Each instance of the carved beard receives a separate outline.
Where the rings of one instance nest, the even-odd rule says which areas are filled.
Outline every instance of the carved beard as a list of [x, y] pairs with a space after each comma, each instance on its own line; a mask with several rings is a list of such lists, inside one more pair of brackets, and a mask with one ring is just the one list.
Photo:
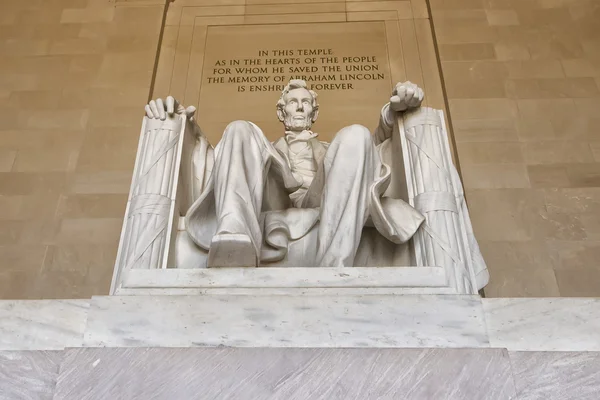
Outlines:
[[293, 131], [299, 131], [310, 130], [312, 126], [312, 116], [307, 116], [306, 118], [298, 119], [291, 117], [293, 116], [285, 115], [284, 118], [284, 125], [286, 130]]

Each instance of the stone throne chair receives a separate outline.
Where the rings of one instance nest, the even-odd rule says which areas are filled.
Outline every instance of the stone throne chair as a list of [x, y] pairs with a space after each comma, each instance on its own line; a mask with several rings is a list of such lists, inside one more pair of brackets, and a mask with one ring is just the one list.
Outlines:
[[144, 118], [113, 278], [111, 294], [169, 294], [230, 293], [321, 293], [353, 291], [373, 293], [475, 294], [488, 283], [489, 275], [474, 236], [459, 176], [453, 164], [442, 110], [421, 107], [400, 115], [396, 119], [386, 162], [392, 170], [390, 185], [385, 193], [386, 197], [402, 199], [424, 215], [425, 221], [409, 242], [395, 244], [378, 235], [374, 228], [365, 227], [354, 266], [350, 268], [310, 268], [310, 249], [316, 246], [318, 221], [303, 235], [288, 232], [288, 238], [280, 243], [286, 257], [260, 264], [259, 268], [206, 268], [207, 253], [192, 241], [186, 230], [186, 214], [207, 183], [213, 164], [213, 152], [197, 124], [184, 116], [175, 114], [163, 120]]

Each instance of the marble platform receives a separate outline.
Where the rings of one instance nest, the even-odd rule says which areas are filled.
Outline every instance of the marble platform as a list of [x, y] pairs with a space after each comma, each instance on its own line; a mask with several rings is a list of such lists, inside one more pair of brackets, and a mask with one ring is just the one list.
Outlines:
[[481, 302], [479, 296], [407, 295], [300, 296], [282, 295], [212, 295], [208, 296], [113, 296], [93, 298], [84, 339], [85, 346], [172, 346], [297, 347], [489, 347]]
[[476, 399], [561, 400], [565, 399], [596, 400], [600, 391], [600, 352], [513, 352], [502, 349], [430, 349], [381, 348], [377, 349], [317, 348], [154, 348], [138, 347], [134, 348], [72, 348], [61, 351], [0, 351], [0, 400], [30, 399], [43, 400], [85, 400], [260, 399], [419, 399]]
[[60, 367], [65, 353], [62, 351], [0, 351], [0, 400], [24, 400], [29, 399], [34, 400], [52, 400], [54, 395]]
[[120, 276], [121, 282], [112, 289], [111, 295], [198, 295], [202, 294], [219, 295], [244, 294], [275, 295], [282, 294], [299, 295], [327, 294], [331, 295], [356, 294], [456, 294], [456, 290], [448, 285], [448, 279], [445, 269], [441, 267], [361, 267], [347, 268], [342, 271], [338, 268], [232, 268], [158, 269], [133, 269], [126, 271]]
[[573, 399], [582, 400], [597, 400], [600, 396], [600, 352], [510, 352], [509, 354], [519, 400], [532, 400], [536, 399], [553, 400]]
[[475, 399], [502, 400], [515, 398], [515, 389], [507, 352], [499, 349], [351, 349], [203, 348], [181, 349], [155, 348], [114, 349], [85, 348], [67, 350], [58, 381], [54, 400], [187, 399], [219, 400], [226, 399], [265, 399], [294, 400], [317, 399], [337, 400], [400, 399]]
[[490, 344], [494, 347], [504, 347], [512, 350], [533, 351], [600, 351], [600, 299], [596, 298], [495, 298], [493, 299], [483, 299], [483, 304]]
[[59, 350], [68, 347], [78, 347], [82, 345], [83, 333], [85, 329], [90, 300], [2, 300], [0, 304], [0, 350]]
[[467, 347], [489, 347], [520, 351], [600, 351], [600, 299], [583, 298], [513, 299], [488, 299], [467, 295], [308, 295], [233, 295], [165, 296], [98, 296], [88, 300], [0, 301], [0, 350], [60, 350], [65, 348], [94, 346], [125, 347], [231, 346], [238, 347], [430, 347], [446, 348]]
[[238, 398], [269, 399], [438, 399], [597, 399], [600, 392], [600, 299], [572, 298], [533, 299], [485, 299], [468, 295], [270, 295], [135, 296], [101, 296], [83, 300], [0, 301], [0, 400], [27, 399], [215, 399]]

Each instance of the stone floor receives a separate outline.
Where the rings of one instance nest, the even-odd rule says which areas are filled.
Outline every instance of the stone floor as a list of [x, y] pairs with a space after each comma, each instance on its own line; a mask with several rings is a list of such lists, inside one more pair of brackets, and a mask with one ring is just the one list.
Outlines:
[[0, 351], [0, 399], [80, 400], [187, 399], [344, 399], [544, 399], [548, 400], [574, 398], [581, 400], [596, 399], [600, 386], [600, 353], [544, 352], [509, 352], [504, 349], [349, 349], [197, 348], [80, 348], [61, 351]]

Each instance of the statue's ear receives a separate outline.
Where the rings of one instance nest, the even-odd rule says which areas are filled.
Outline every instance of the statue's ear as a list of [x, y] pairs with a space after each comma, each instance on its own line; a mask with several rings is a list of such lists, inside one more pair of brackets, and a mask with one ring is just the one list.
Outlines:
[[313, 110], [312, 117], [311, 119], [312, 123], [315, 123], [318, 117], [319, 111], [318, 107], [314, 109]]
[[283, 109], [279, 107], [277, 107], [277, 116], [280, 122], [283, 122], [285, 117], [285, 115]]

